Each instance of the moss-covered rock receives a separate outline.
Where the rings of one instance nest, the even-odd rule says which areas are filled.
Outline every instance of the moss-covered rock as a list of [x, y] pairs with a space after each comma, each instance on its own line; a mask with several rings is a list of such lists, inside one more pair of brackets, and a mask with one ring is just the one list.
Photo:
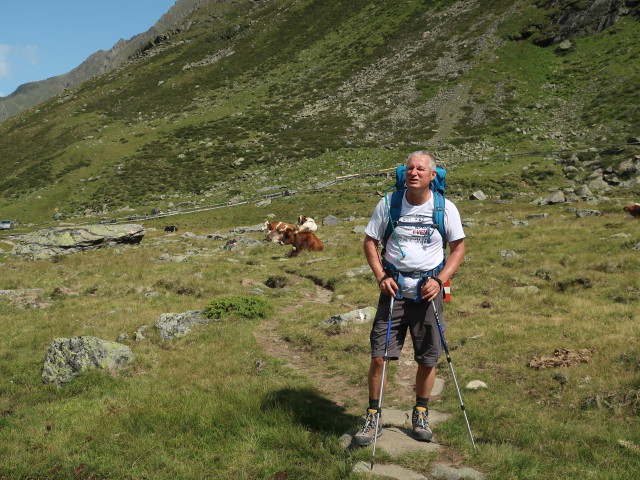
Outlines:
[[177, 313], [162, 313], [156, 321], [155, 325], [159, 332], [162, 339], [165, 340], [186, 336], [192, 327], [198, 325], [203, 325], [209, 323], [211, 320], [203, 315], [202, 311], [187, 311], [189, 312]]
[[19, 243], [13, 249], [11, 253], [33, 259], [47, 258], [54, 255], [74, 253], [86, 250], [125, 244], [139, 244], [146, 232], [142, 226], [134, 224], [114, 225], [99, 225], [93, 225], [66, 227], [53, 227], [30, 233], [21, 238]]
[[106, 341], [95, 337], [87, 336], [81, 336], [72, 338], [58, 338], [53, 340], [45, 355], [43, 369], [41, 378], [44, 383], [53, 384], [60, 387], [82, 374], [93, 369], [109, 369], [129, 363], [134, 357], [129, 347], [115, 342]]

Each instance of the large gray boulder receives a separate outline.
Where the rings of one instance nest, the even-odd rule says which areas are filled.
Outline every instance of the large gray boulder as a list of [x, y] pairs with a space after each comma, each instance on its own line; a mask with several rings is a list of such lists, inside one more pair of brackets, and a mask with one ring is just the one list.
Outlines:
[[25, 235], [13, 249], [11, 253], [33, 259], [47, 258], [56, 255], [74, 253], [82, 251], [126, 244], [138, 244], [146, 232], [142, 226], [134, 224], [114, 225], [91, 225], [67, 227], [52, 227], [36, 231]]
[[602, 212], [598, 210], [586, 209], [577, 209], [575, 212], [577, 218], [583, 218], [591, 216], [602, 216]]
[[129, 347], [115, 342], [106, 341], [95, 337], [87, 336], [81, 336], [72, 338], [58, 338], [52, 341], [45, 355], [43, 369], [41, 378], [44, 383], [53, 384], [60, 387], [86, 372], [93, 369], [109, 369], [129, 363], [134, 357]]
[[193, 326], [206, 324], [212, 321], [209, 318], [205, 317], [201, 311], [189, 311], [181, 313], [162, 313], [156, 321], [155, 326], [159, 331], [161, 338], [165, 340], [186, 336]]
[[329, 215], [324, 218], [323, 217], [322, 225], [325, 226], [329, 226], [334, 225], [340, 223], [340, 220], [336, 217], [332, 215]]

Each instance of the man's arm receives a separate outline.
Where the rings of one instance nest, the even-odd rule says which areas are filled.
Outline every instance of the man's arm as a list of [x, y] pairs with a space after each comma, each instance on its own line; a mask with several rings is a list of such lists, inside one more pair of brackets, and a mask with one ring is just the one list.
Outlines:
[[393, 279], [389, 278], [382, 280], [385, 276], [385, 274], [378, 250], [379, 241], [367, 235], [366, 234], [363, 246], [366, 259], [379, 285], [381, 292], [390, 296], [394, 295], [398, 288], [397, 285]]
[[438, 276], [443, 283], [446, 283], [455, 272], [456, 272], [465, 256], [465, 248], [464, 239], [460, 239], [460, 240], [449, 242], [450, 252], [443, 269]]

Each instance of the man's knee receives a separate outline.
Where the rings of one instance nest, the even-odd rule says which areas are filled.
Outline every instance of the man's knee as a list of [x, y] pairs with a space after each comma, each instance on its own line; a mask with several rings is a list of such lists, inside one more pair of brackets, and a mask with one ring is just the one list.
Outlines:
[[371, 362], [371, 368], [374, 370], [382, 370], [384, 363], [384, 358], [382, 357], [372, 357]]

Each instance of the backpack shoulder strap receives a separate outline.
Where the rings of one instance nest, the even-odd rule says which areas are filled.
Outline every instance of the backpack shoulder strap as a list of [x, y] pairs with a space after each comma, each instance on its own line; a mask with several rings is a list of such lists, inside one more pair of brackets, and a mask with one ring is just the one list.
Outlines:
[[443, 249], [445, 249], [447, 244], [446, 232], [444, 219], [445, 209], [445, 200], [444, 196], [440, 193], [433, 191], [434, 201], [433, 222], [437, 227], [440, 234], [442, 238], [443, 244]]
[[404, 190], [396, 190], [391, 195], [386, 197], [388, 218], [385, 232], [383, 240], [383, 245], [385, 245], [393, 233], [400, 216], [401, 209]]

